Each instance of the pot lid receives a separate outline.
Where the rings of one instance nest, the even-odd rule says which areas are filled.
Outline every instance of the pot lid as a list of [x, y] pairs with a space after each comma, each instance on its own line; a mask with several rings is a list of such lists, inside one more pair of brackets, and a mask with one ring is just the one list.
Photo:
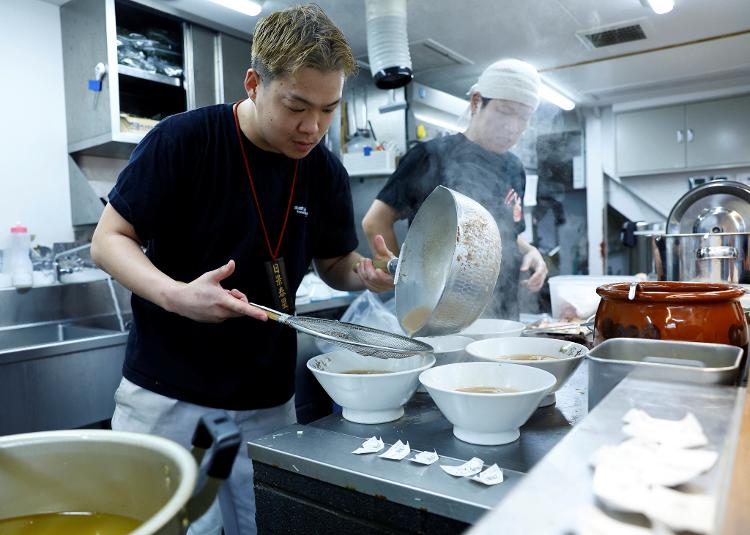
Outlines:
[[738, 233], [750, 231], [750, 187], [740, 182], [723, 180], [709, 182], [688, 192], [679, 199], [672, 209], [667, 220], [667, 233], [672, 234], [701, 233]]

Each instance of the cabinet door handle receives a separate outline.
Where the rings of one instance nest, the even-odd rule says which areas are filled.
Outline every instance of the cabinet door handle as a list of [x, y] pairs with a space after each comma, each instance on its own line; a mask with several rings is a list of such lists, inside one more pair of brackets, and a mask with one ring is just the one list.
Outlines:
[[683, 143], [684, 138], [683, 133], [681, 129], [677, 129], [676, 132], [676, 142], [679, 144]]
[[687, 142], [692, 142], [694, 139], [694, 133], [693, 129], [687, 129]]

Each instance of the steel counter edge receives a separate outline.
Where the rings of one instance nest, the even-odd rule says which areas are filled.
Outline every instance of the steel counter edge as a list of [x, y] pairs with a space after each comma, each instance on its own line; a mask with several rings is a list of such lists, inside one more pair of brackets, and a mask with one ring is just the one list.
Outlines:
[[467, 523], [473, 523], [499, 503], [521, 480], [523, 473], [504, 468], [504, 482], [491, 487], [465, 478], [455, 478], [442, 470], [439, 464], [458, 465], [467, 460], [443, 456], [432, 465], [426, 466], [408, 461], [418, 450], [413, 450], [402, 462], [377, 457], [386, 449], [376, 454], [355, 455], [351, 454], [367, 437], [356, 437], [310, 426], [295, 424], [247, 443], [247, 451], [252, 460], [338, 486]]

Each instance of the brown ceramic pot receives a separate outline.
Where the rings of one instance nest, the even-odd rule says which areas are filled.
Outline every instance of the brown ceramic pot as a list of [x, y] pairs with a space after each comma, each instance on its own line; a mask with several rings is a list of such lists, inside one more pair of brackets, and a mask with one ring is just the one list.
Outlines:
[[693, 282], [664, 282], [638, 282], [633, 300], [628, 298], [631, 283], [617, 283], [600, 286], [596, 292], [602, 297], [597, 312], [595, 322], [594, 346], [607, 339], [620, 337], [690, 341], [728, 344], [743, 348], [747, 356], [748, 342], [748, 327], [739, 299], [743, 294], [743, 289], [726, 284]]

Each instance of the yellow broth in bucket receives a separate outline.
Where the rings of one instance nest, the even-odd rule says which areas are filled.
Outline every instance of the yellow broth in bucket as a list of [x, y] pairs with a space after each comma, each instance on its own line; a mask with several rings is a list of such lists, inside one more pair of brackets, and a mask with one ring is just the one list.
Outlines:
[[132, 532], [141, 525], [141, 521], [124, 516], [106, 513], [88, 512], [57, 512], [23, 516], [4, 519], [0, 519], [0, 534], [5, 535], [125, 535]]

